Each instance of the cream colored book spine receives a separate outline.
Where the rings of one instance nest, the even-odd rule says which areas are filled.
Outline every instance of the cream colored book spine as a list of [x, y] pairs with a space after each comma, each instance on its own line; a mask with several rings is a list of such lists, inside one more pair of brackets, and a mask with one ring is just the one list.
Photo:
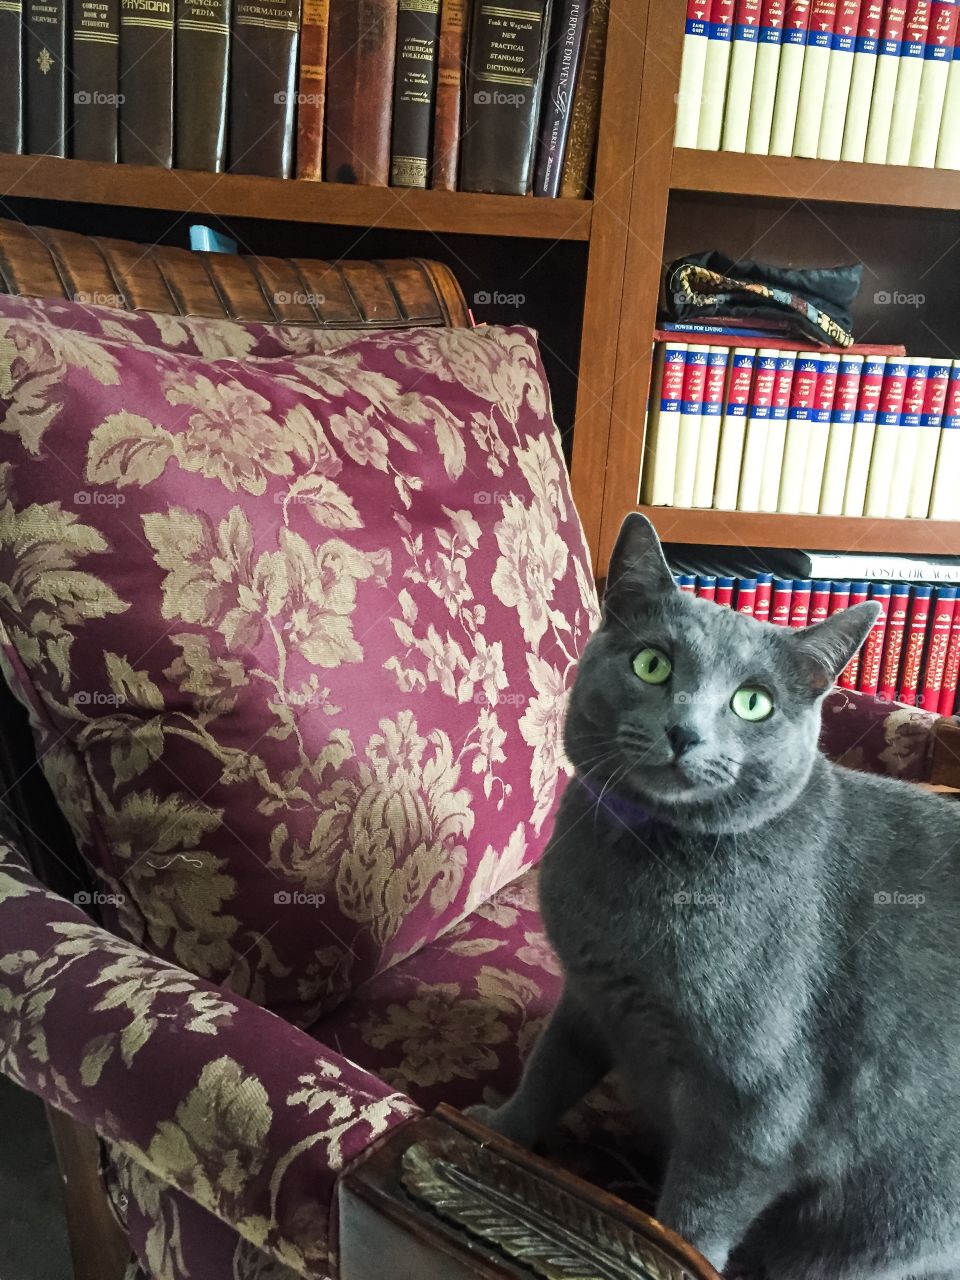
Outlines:
[[939, 448], [934, 475], [929, 515], [930, 519], [945, 520], [960, 520], [960, 360], [955, 360], [952, 365]]
[[816, 155], [821, 158], [840, 159], [841, 149], [857, 40], [858, 20], [863, 0], [839, 0], [837, 7]]
[[801, 83], [792, 153], [796, 156], [815, 158], [818, 150], [827, 81], [831, 61], [834, 30], [837, 13], [837, 0], [813, 0]]
[[914, 431], [917, 438], [913, 471], [910, 479], [907, 517], [920, 519], [927, 518], [932, 498], [932, 490], [942, 431], [945, 404], [950, 380], [951, 366], [949, 361], [932, 361], [928, 373], [923, 408], [920, 424]]
[[830, 427], [819, 509], [821, 514], [842, 515], [846, 483], [850, 463], [859, 389], [864, 361], [863, 355], [846, 355], [841, 357]]
[[761, 14], [761, 0], [737, 0], [730, 65], [723, 124], [721, 149], [743, 153], [746, 149], [752, 94], [757, 56]]
[[716, 485], [720, 432], [726, 395], [727, 373], [730, 354], [730, 348], [726, 346], [710, 346], [709, 352], [698, 450], [692, 503], [694, 507], [712, 507]]
[[869, 517], [886, 518], [893, 479], [902, 410], [908, 370], [906, 358], [890, 357], [886, 363], [878, 408], [873, 450], [871, 457], [864, 508], [864, 514]]
[[682, 396], [674, 485], [673, 504], [678, 507], [689, 508], [693, 503], [695, 476], [702, 418], [709, 349], [706, 345], [690, 344], [687, 349]]
[[687, 344], [672, 341], [657, 344], [652, 375], [647, 437], [644, 450], [645, 461], [641, 500], [648, 505], [672, 505], [673, 499], [681, 410], [681, 403]]
[[912, 166], [929, 168], [935, 166], [950, 70], [960, 18], [960, 0], [935, 0], [926, 45], [918, 105], [909, 162]]
[[738, 492], [737, 509], [756, 512], [759, 508], [766, 444], [775, 391], [777, 365], [779, 349], [760, 349], [757, 355], [745, 435], [740, 487]]
[[753, 348], [736, 348], [733, 353], [726, 403], [721, 430], [715, 498], [715, 507], [735, 511], [739, 492], [745, 432], [756, 353]]
[[785, 17], [769, 154], [788, 156], [792, 155], [804, 61], [808, 36], [811, 5], [810, 0], [788, 0], [785, 11]]
[[902, 519], [907, 516], [911, 483], [917, 457], [924, 404], [931, 360], [924, 358], [910, 357], [908, 364], [908, 372], [897, 442], [893, 472], [887, 506], [887, 517]]
[[842, 130], [842, 144], [839, 156], [833, 154], [832, 148], [824, 147], [821, 154], [824, 159], [840, 159], [861, 164], [864, 159], [867, 131], [878, 57], [884, 5], [882, 0], [864, 0], [861, 11], [845, 118]]
[[960, 169], [960, 35], [959, 33], [949, 70], [938, 144], [936, 163], [936, 168], [956, 170]]
[[886, 160], [888, 164], [909, 165], [919, 103], [931, 9], [931, 0], [914, 0], [909, 7], [898, 73]]
[[777, 375], [774, 390], [774, 397], [765, 446], [759, 500], [759, 511], [773, 512], [777, 510], [783, 465], [792, 386], [798, 353], [780, 351], [777, 360]]
[[830, 427], [839, 370], [839, 357], [831, 354], [818, 355], [818, 368], [816, 397], [808, 434], [808, 440], [801, 491], [800, 512], [804, 514], [816, 514], [819, 510]]
[[886, 358], [881, 356], [870, 356], [865, 359], [860, 381], [857, 409], [848, 470], [845, 487], [842, 514], [846, 516], [863, 516], [867, 484], [876, 428], [877, 414], [886, 362]]
[[793, 379], [777, 510], [782, 513], [799, 513], [810, 422], [816, 399], [818, 368], [818, 356], [799, 352]]
[[736, 0], [713, 0], [710, 22], [710, 31], [705, 62], [701, 106], [697, 142], [697, 149], [717, 151], [720, 147], [731, 53], [734, 13]]
[[873, 86], [864, 157], [868, 163], [885, 164], [890, 138], [890, 131], [906, 17], [906, 4], [893, 0], [885, 6], [882, 34], [878, 50], [876, 73]]
[[752, 154], [769, 154], [783, 36], [785, 0], [763, 0], [760, 31], [757, 50], [749, 117], [746, 150]]
[[710, 21], [711, 0], [688, 0], [678, 96], [674, 146], [684, 148], [695, 148], [697, 144]]

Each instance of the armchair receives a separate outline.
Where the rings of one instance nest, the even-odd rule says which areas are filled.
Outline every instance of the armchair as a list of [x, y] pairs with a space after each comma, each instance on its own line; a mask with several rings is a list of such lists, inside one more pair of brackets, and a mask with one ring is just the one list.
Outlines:
[[[560, 988], [560, 972], [542, 933], [536, 903], [536, 867], [563, 767], [556, 745], [565, 685], [596, 610], [586, 557], [552, 438], [540, 373], [529, 365], [527, 339], [512, 335], [488, 413], [467, 417], [478, 453], [461, 455], [435, 396], [426, 429], [450, 465], [400, 476], [403, 512], [423, 493], [421, 519], [448, 539], [498, 542], [479, 601], [456, 554], [429, 570], [414, 528], [397, 523], [413, 568], [393, 580], [376, 543], [358, 541], [357, 581], [392, 590], [382, 666], [370, 657], [386, 613], [368, 616], [356, 637], [330, 622], [339, 645], [366, 642], [365, 665], [338, 690], [281, 681], [270, 701], [270, 728], [239, 750], [219, 743], [224, 776], [205, 781], [213, 722], [235, 716], [259, 639], [253, 615], [276, 619], [276, 646], [294, 662], [282, 634], [306, 635], [307, 586], [295, 612], [283, 616], [269, 586], [245, 615], [233, 599], [201, 664], [194, 642], [214, 587], [192, 597], [188, 621], [164, 599], [168, 627], [155, 643], [180, 646], [151, 666], [118, 640], [120, 586], [99, 617], [81, 611], [102, 579], [71, 579], [75, 609], [52, 624], [71, 566], [56, 562], [53, 596], [30, 624], [48, 646], [41, 653], [28, 636], [23, 547], [37, 545], [36, 513], [53, 495], [53, 471], [32, 471], [40, 446], [0, 459], [0, 762], [2, 769], [0, 864], [0, 1070], [47, 1101], [60, 1137], [100, 1134], [103, 1184], [117, 1222], [126, 1280], [322, 1280], [400, 1277], [555, 1277], [600, 1264], [605, 1276], [717, 1280], [708, 1265], [646, 1215], [652, 1188], [625, 1111], [606, 1086], [573, 1113], [541, 1159], [515, 1149], [451, 1110], [508, 1091]], [[116, 357], [117, 334], [153, 353], [137, 366], [144, 380], [178, 343], [230, 378], [224, 358], [259, 379], [278, 352], [317, 352], [348, 340], [337, 329], [465, 326], [467, 309], [449, 272], [426, 262], [327, 265], [208, 257], [9, 226], [0, 227], [0, 279], [9, 293], [93, 300], [92, 313], [67, 313], [70, 326], [93, 325], [82, 371], [62, 370], [69, 388]], [[837, 758], [920, 782], [958, 780], [956, 736], [948, 721], [839, 692], [827, 700], [824, 741]], [[224, 823], [218, 787], [246, 787], [240, 807], [267, 818], [308, 808], [321, 774], [331, 797], [291, 863], [281, 861], [291, 835], [285, 826], [266, 858]], [[408, 861], [376, 888], [393, 930], [382, 930], [343, 867], [329, 866], [328, 826], [364, 811], [381, 825], [351, 828], [351, 852], [372, 834], [367, 869], [382, 865], [387, 830]], [[301, 696], [349, 730], [327, 735], [348, 762], [364, 715], [383, 716], [360, 765], [362, 791], [311, 756], [306, 721], [289, 710]], [[193, 796], [124, 864], [112, 846], [141, 837], [171, 785], [159, 735], [169, 733], [197, 753], [178, 758], [175, 785]], [[418, 396], [400, 395], [405, 453], [438, 372], [437, 347], [410, 349]], [[362, 927], [351, 938], [352, 973], [326, 935], [321, 870]], [[0, 337], [13, 382], [46, 367], [28, 338], [47, 332], [15, 317]], [[159, 551], [169, 568], [220, 493], [208, 484]], [[115, 471], [97, 454], [104, 493], [138, 496], [163, 470]], [[160, 598], [135, 535], [161, 526], [127, 524], [143, 614]], [[241, 456], [227, 502], [255, 502], [286, 464], [252, 478]], [[280, 796], [260, 737], [302, 752]], [[74, 1242], [79, 1280], [119, 1280], [86, 1254], [91, 1242], [80, 1230]], [[347, 454], [311, 474], [311, 491], [330, 499]], [[94, 1144], [60, 1140], [88, 1166], [68, 1170], [68, 1188], [83, 1185]], [[475, 368], [460, 351], [456, 394], [477, 394]], [[387, 460], [344, 427], [353, 463]], [[422, 709], [420, 728], [386, 706], [396, 692]], [[316, 916], [281, 914], [293, 891], [315, 900]], [[221, 586], [231, 562], [227, 551], [189, 562], [196, 575], [214, 561]], [[217, 908], [184, 916], [183, 887]], [[538, 538], [525, 540], [514, 519], [526, 501]], [[67, 635], [86, 684], [79, 691], [61, 645]], [[353, 503], [335, 508], [340, 530], [360, 527]], [[337, 664], [310, 648], [310, 660], [334, 685]], [[88, 511], [84, 551], [104, 559]], [[360, 515], [370, 520], [386, 500], [372, 488]], [[191, 457], [178, 475], [178, 502], [197, 466]], [[523, 571], [540, 595], [520, 599], [516, 574]], [[499, 413], [519, 440], [513, 452], [502, 442]], [[286, 517], [292, 489], [266, 499]], [[357, 474], [391, 485], [387, 465]], [[109, 647], [109, 685], [93, 685]], [[367, 394], [389, 399], [380, 371]], [[528, 408], [536, 421], [525, 438], [517, 421]], [[414, 760], [421, 782], [399, 786]], [[109, 295], [117, 319], [96, 308]], [[88, 710], [113, 697], [102, 718]], [[248, 889], [227, 894], [227, 876]]]

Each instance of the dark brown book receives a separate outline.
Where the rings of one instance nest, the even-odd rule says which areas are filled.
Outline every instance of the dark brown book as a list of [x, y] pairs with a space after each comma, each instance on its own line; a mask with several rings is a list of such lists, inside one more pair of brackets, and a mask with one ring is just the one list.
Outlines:
[[174, 15], [173, 0], [121, 0], [120, 23], [120, 62], [119, 157], [122, 163], [170, 168], [173, 162], [174, 52]]
[[428, 184], [435, 102], [440, 13], [440, 0], [399, 0], [392, 131], [391, 186], [425, 188]]
[[585, 198], [596, 148], [609, 21], [610, 0], [592, 0], [587, 27], [580, 71], [575, 92], [572, 116], [561, 180], [560, 195], [566, 198]]
[[229, 167], [232, 172], [285, 178], [293, 176], [296, 138], [295, 131], [296, 84], [301, 0], [235, 0], [232, 29], [229, 110]]
[[467, 0], [441, 0], [440, 27], [431, 183], [434, 189], [456, 190], [460, 148], [461, 109], [467, 29]]
[[23, 14], [24, 28], [24, 74], [25, 84], [24, 109], [26, 133], [26, 151], [32, 154], [66, 155], [68, 123], [67, 92], [67, 0], [24, 0]]
[[73, 128], [71, 132], [71, 153], [75, 158], [115, 163], [118, 157], [119, 49], [119, 0], [73, 0], [72, 13], [71, 50]]
[[297, 146], [296, 167], [298, 179], [321, 181], [323, 174], [323, 142], [330, 7], [330, 0], [304, 0], [302, 25], [300, 36], [300, 60], [297, 105]]
[[23, 93], [23, 25], [21, 0], [0, 0], [0, 154], [20, 154], [24, 148]]
[[325, 171], [326, 181], [386, 186], [390, 177], [392, 101], [395, 70], [398, 0], [331, 0], [326, 114]]
[[174, 162], [177, 168], [222, 173], [226, 164], [226, 117], [230, 44], [231, 0], [175, 0], [175, 133]]
[[559, 193], [562, 169], [572, 113], [574, 92], [578, 75], [589, 8], [589, 0], [556, 0], [553, 14], [545, 90], [542, 109], [533, 190], [534, 195], [541, 197], [556, 197]]
[[461, 149], [460, 188], [467, 191], [506, 194], [528, 194], [531, 189], [535, 145], [552, 0], [510, 0], [510, 8], [480, 0], [473, 8], [468, 45], [464, 121]]

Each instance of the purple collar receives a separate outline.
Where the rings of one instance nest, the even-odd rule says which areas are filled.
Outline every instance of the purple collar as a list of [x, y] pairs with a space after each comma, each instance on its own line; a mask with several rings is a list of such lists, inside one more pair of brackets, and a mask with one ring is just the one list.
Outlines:
[[602, 806], [608, 813], [626, 826], [632, 828], [648, 825], [654, 821], [652, 815], [640, 805], [609, 790], [605, 790], [581, 775], [575, 773], [575, 780], [591, 799], [597, 810]]

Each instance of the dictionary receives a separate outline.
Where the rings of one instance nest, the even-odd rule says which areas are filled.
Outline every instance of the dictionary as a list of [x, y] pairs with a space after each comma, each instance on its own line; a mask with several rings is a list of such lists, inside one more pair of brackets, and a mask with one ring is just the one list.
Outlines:
[[228, 78], [231, 7], [230, 0], [175, 0], [175, 162], [178, 168], [222, 173], [226, 165]]

